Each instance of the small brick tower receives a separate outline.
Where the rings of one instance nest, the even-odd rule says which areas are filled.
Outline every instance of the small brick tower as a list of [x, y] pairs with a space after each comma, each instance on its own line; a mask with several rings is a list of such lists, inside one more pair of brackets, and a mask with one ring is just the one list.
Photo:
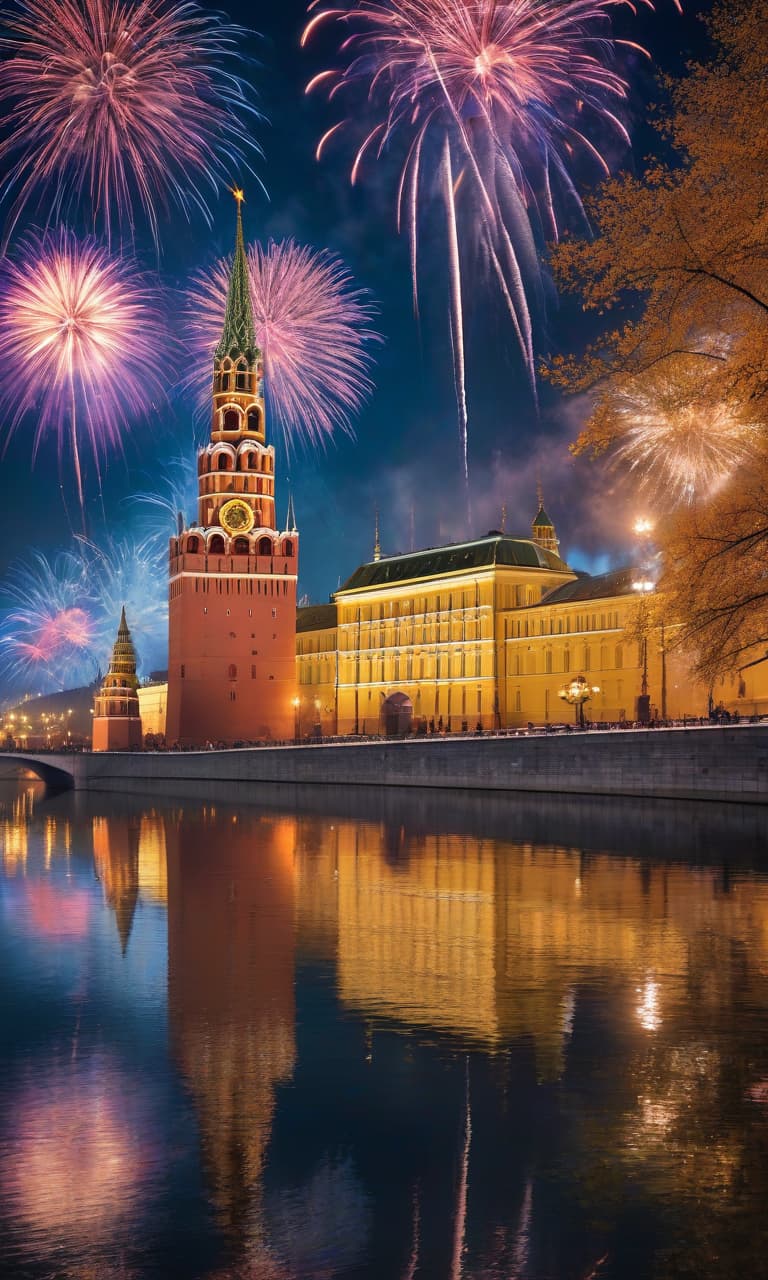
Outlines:
[[142, 730], [137, 690], [138, 686], [136, 654], [123, 607], [117, 637], [114, 645], [108, 672], [95, 701], [95, 712], [93, 720], [93, 751], [125, 751], [142, 747]]
[[180, 530], [170, 544], [168, 745], [224, 745], [290, 737], [293, 733], [295, 682], [295, 643], [298, 536], [294, 527], [277, 532], [275, 514], [274, 447], [266, 443], [261, 354], [256, 344], [241, 212], [242, 192], [236, 189], [237, 211], [236, 247], [229, 284], [223, 334], [214, 354], [211, 438], [198, 455], [198, 522]]

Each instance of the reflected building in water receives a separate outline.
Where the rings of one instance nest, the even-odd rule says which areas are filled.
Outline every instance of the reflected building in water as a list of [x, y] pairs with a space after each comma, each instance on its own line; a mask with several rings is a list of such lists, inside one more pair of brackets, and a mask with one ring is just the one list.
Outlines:
[[[13, 827], [6, 874], [19, 880], [17, 848], [45, 885], [52, 847], [92, 840], [95, 867], [124, 952], [141, 904], [167, 905], [168, 1007], [173, 1062], [192, 1100], [209, 1195], [236, 1270], [226, 1276], [340, 1275], [372, 1258], [370, 1276], [417, 1275], [584, 1274], [620, 1238], [629, 1188], [646, 1205], [689, 1214], [704, 1239], [741, 1204], [757, 1208], [766, 1182], [759, 1124], [768, 1090], [762, 1019], [768, 996], [768, 880], [757, 873], [674, 861], [678, 848], [660, 848], [658, 859], [583, 850], [566, 844], [460, 833], [416, 802], [401, 804], [399, 821], [383, 802], [380, 821], [231, 807], [98, 805], [74, 801], [72, 822], [65, 806], [35, 816], [28, 804], [0, 816]], [[543, 1238], [561, 1197], [569, 1202], [576, 1253], [564, 1271], [565, 1236], [554, 1245]]]
[[296, 820], [189, 808], [167, 822], [165, 831], [168, 871], [168, 977], [170, 1026], [174, 1054], [195, 1102], [203, 1154], [218, 1215], [226, 1232], [258, 1250], [261, 1238], [261, 1182], [278, 1087], [291, 1079], [295, 1063], [294, 930]]

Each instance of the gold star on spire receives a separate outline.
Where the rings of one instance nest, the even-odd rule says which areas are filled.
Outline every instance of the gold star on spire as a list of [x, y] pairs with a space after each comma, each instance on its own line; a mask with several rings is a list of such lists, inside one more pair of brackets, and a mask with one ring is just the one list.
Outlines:
[[231, 189], [231, 191], [239, 207], [245, 200], [244, 190], [236, 186]]

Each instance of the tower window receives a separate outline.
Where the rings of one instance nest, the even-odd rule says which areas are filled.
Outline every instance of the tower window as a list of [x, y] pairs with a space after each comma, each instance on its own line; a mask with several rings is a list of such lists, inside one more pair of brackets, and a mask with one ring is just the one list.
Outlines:
[[181, 678], [185, 678], [185, 664], [181, 664], [180, 667], [180, 676]]
[[229, 391], [231, 387], [231, 376], [229, 372], [223, 374], [221, 382], [222, 390], [225, 391]]
[[247, 555], [249, 552], [249, 544], [247, 538], [243, 537], [240, 537], [235, 540], [234, 549], [235, 554]]
[[271, 539], [267, 537], [263, 537], [259, 542], [258, 553], [263, 556], [271, 555], [272, 551], [272, 543]]
[[248, 430], [255, 432], [261, 431], [261, 417], [258, 409], [253, 408], [248, 411], [247, 420]]
[[239, 371], [236, 376], [236, 385], [238, 390], [242, 390], [246, 389], [246, 374]]
[[225, 549], [224, 538], [220, 535], [214, 535], [211, 539], [209, 546], [209, 554], [223, 554]]
[[284, 553], [287, 557], [291, 557], [294, 553], [293, 547], [293, 543], [291, 540], [287, 540], [284, 544]]
[[228, 678], [232, 680], [237, 679], [237, 668], [235, 664], [230, 664], [228, 668]]
[[197, 537], [189, 537], [187, 544], [187, 551], [191, 554], [197, 554], [199, 550], [199, 541]]
[[239, 431], [240, 427], [240, 415], [235, 409], [228, 409], [223, 416], [223, 430], [234, 432]]

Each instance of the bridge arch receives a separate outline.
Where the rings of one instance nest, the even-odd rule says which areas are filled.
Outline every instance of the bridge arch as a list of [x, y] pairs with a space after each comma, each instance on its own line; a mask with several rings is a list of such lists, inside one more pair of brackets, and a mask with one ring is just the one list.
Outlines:
[[15, 766], [20, 774], [24, 772], [32, 772], [52, 790], [68, 790], [73, 789], [75, 784], [74, 771], [59, 757], [43, 758], [18, 752], [5, 752], [0, 754], [0, 767], [7, 765]]

